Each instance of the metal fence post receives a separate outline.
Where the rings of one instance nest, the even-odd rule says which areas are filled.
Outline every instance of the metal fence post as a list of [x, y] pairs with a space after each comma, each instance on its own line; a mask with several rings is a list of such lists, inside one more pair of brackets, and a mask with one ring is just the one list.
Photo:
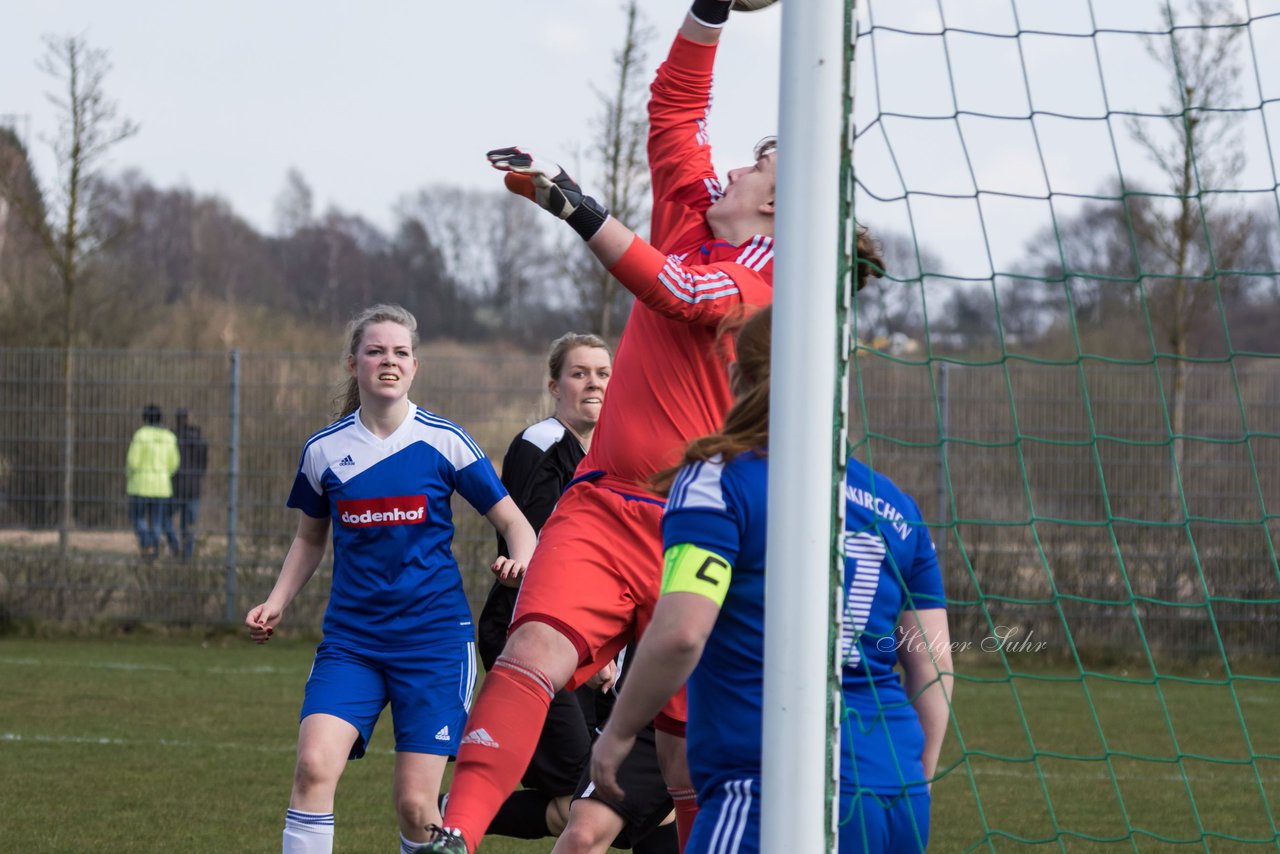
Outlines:
[[241, 417], [240, 406], [241, 379], [240, 374], [240, 353], [237, 347], [230, 351], [228, 480], [227, 499], [226, 597], [226, 621], [233, 624], [237, 617], [237, 549], [240, 424]]
[[[940, 525], [946, 526], [950, 519], [950, 509], [948, 497], [947, 440], [949, 433], [949, 363], [943, 361], [938, 363], [938, 379], [937, 386], [939, 421], [939, 458], [937, 484], [937, 511]], [[939, 567], [945, 572], [946, 564], [946, 554], [951, 532], [949, 528], [943, 526], [940, 544], [936, 543]]]

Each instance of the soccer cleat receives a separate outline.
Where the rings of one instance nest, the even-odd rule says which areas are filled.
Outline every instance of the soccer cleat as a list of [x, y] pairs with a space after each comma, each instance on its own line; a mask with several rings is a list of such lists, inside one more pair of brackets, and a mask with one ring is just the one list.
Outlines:
[[417, 849], [418, 854], [468, 854], [468, 848], [461, 834], [455, 831], [443, 828], [436, 825], [428, 825], [427, 830], [433, 835], [429, 842]]

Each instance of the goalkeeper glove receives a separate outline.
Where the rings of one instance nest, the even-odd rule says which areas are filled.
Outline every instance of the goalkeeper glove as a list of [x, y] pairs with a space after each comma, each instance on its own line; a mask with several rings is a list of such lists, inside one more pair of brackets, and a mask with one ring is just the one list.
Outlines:
[[698, 23], [710, 28], [719, 29], [725, 25], [729, 16], [731, 5], [731, 0], [694, 0], [690, 13]]
[[585, 240], [590, 240], [602, 227], [608, 216], [608, 210], [593, 198], [584, 194], [578, 184], [555, 162], [537, 160], [532, 154], [515, 147], [510, 147], [488, 151], [487, 156], [493, 168], [506, 172], [504, 183], [511, 192], [524, 196], [568, 223]]

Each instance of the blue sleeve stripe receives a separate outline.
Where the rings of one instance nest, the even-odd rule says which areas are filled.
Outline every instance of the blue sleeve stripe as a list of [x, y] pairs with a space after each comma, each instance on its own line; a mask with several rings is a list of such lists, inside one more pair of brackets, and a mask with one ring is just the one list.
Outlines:
[[704, 462], [700, 461], [689, 465], [684, 466], [678, 473], [668, 498], [668, 506], [675, 508], [681, 507], [688, 493], [689, 486], [703, 466]]
[[304, 457], [311, 445], [320, 439], [324, 438], [349, 426], [354, 423], [355, 414], [353, 413], [324, 428], [311, 436], [304, 445], [302, 453]]
[[470, 450], [476, 455], [477, 459], [484, 459], [486, 456], [484, 452], [472, 438], [460, 427], [445, 419], [428, 412], [420, 407], [415, 415], [416, 420], [427, 426], [438, 428], [452, 433], [459, 437]]
[[727, 509], [723, 480], [725, 471], [723, 459], [719, 454], [710, 459], [691, 464], [682, 469], [675, 482], [669, 500], [670, 506], [682, 509], [702, 508], [723, 511]]

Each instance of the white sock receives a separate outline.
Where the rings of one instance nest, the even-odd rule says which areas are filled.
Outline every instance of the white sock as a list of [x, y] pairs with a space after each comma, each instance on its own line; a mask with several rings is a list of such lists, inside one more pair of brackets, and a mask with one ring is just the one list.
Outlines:
[[311, 813], [289, 808], [286, 813], [286, 820], [283, 835], [282, 854], [332, 854], [334, 831], [334, 813]]
[[402, 834], [400, 836], [400, 854], [416, 854], [420, 847], [426, 844], [425, 842], [419, 842], [411, 841]]

